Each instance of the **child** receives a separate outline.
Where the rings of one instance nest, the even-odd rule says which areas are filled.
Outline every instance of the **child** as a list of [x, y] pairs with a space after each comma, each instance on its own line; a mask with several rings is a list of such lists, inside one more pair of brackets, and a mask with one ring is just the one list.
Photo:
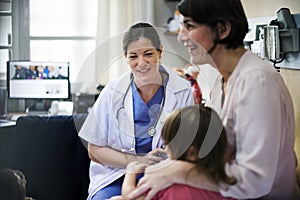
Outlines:
[[[162, 138], [166, 146], [165, 151], [168, 156], [171, 160], [180, 160], [192, 163], [194, 163], [194, 167], [189, 174], [191, 174], [194, 170], [199, 171], [207, 176], [211, 181], [217, 185], [221, 183], [232, 184], [236, 182], [235, 178], [227, 176], [224, 169], [225, 161], [225, 154], [227, 145], [226, 134], [222, 122], [214, 110], [200, 105], [186, 107], [175, 111], [167, 119], [162, 130]], [[167, 199], [182, 199], [191, 200], [193, 199], [208, 200], [232, 199], [221, 196], [220, 193], [179, 184], [174, 184], [156, 194], [156, 196], [152, 199], [158, 199], [162, 200]], [[142, 172], [146, 167], [147, 165], [134, 162], [127, 165], [127, 172], [124, 179], [122, 191], [123, 196], [126, 200], [128, 194], [136, 188], [136, 175]], [[145, 197], [141, 197], [138, 199], [142, 199]]]
[[7, 168], [3, 168], [5, 169], [0, 169], [0, 199], [7, 200], [35, 200], [30, 197], [26, 197], [26, 180], [24, 174], [20, 171]]

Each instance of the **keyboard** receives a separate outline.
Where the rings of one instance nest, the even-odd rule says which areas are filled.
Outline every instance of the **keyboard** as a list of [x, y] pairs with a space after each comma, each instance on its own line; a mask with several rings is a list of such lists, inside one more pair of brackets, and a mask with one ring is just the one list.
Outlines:
[[18, 118], [22, 116], [27, 116], [27, 114], [23, 113], [25, 114], [15, 114], [11, 117], [11, 121], [17, 121]]
[[47, 111], [30, 111], [26, 114], [29, 115], [34, 115], [45, 116], [49, 115], [49, 112]]
[[2, 119], [0, 119], [0, 123], [2, 124], [3, 123], [7, 123], [12, 122], [10, 120]]
[[0, 127], [4, 127], [13, 126], [17, 123], [9, 120], [4, 119], [0, 119]]

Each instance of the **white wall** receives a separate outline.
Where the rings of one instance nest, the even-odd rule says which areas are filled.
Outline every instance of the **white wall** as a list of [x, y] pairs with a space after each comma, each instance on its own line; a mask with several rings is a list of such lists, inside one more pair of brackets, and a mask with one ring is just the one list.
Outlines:
[[241, 0], [245, 10], [245, 12], [248, 18], [252, 18], [270, 16], [276, 15], [276, 13], [280, 8], [285, 7], [289, 8], [291, 11], [291, 13], [299, 13], [300, 11], [300, 1], [298, 0]]

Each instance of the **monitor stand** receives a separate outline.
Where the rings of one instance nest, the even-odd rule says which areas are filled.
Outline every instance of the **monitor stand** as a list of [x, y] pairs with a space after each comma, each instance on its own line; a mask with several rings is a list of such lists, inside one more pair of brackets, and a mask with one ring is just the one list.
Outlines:
[[39, 99], [35, 101], [34, 104], [26, 108], [26, 114], [31, 115], [48, 115], [48, 111], [45, 100], [41, 99]]

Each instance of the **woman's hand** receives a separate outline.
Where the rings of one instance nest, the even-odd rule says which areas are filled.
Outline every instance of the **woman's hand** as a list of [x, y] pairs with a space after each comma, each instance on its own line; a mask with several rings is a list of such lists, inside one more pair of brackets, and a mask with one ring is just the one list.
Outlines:
[[184, 69], [182, 68], [173, 68], [174, 70], [179, 76], [184, 77]]
[[144, 200], [148, 200], [152, 199], [157, 192], [168, 187], [174, 183], [183, 183], [185, 180], [186, 175], [187, 171], [191, 169], [193, 166], [192, 164], [185, 162], [178, 161], [174, 161], [169, 159], [167, 159], [155, 165], [150, 166], [146, 168], [145, 174], [143, 178], [142, 177], [138, 183], [138, 184], [136, 189], [128, 195], [130, 199], [134, 199], [140, 195], [148, 191], [147, 195]]
[[166, 188], [170, 186], [175, 183], [181, 184], [185, 184], [194, 187], [201, 188], [217, 192], [218, 190], [217, 185], [209, 181], [203, 171], [202, 173], [197, 170], [193, 170], [194, 164], [187, 162], [183, 161], [173, 160], [167, 159], [155, 165], [150, 166], [146, 168], [144, 177], [140, 179], [138, 183], [137, 188], [131, 192], [128, 196], [130, 199], [134, 199], [138, 197], [148, 191], [147, 195], [144, 200], [149, 200], [153, 198], [157, 192]]

